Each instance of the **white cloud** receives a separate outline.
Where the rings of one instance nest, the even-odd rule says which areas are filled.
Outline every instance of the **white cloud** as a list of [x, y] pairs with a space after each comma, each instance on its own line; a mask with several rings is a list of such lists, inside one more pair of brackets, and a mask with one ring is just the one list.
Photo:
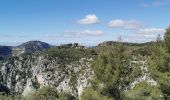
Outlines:
[[91, 24], [95, 24], [100, 22], [98, 18], [95, 14], [88, 14], [90, 15], [86, 15], [85, 18], [82, 19], [76, 22], [80, 23], [78, 24], [83, 24], [87, 25]]
[[135, 33], [148, 35], [155, 34], [156, 35], [165, 33], [165, 29], [159, 28], [143, 28], [145, 29], [141, 29]]
[[105, 34], [103, 31], [99, 30], [90, 30], [76, 31], [72, 31], [68, 30], [64, 32], [64, 36], [67, 37], [75, 37], [88, 36], [99, 36]]
[[115, 20], [110, 21], [108, 25], [109, 27], [113, 28], [117, 28], [130, 29], [135, 30], [140, 28], [143, 26], [138, 22], [133, 20], [127, 21], [119, 19], [115, 19]]

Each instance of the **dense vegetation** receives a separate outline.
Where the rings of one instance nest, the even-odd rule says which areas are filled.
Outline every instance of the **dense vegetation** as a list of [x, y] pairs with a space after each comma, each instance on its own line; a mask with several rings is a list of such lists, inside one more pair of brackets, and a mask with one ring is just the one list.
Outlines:
[[46, 55], [49, 59], [53, 59], [57, 58], [58, 62], [63, 63], [69, 63], [73, 61], [77, 61], [81, 59], [82, 57], [89, 58], [93, 57], [93, 55], [96, 55], [95, 51], [93, 49], [89, 49], [73, 48], [52, 48], [50, 49], [49, 49], [43, 52], [45, 56]]
[[169, 27], [166, 32], [164, 38], [164, 39], [162, 42], [161, 40], [157, 40], [157, 42], [153, 47], [153, 51], [149, 61], [149, 71], [150, 71], [152, 76], [158, 83], [159, 89], [162, 91], [165, 98], [166, 100], [169, 95], [170, 97], [170, 27]]
[[[102, 52], [100, 54], [94, 62], [92, 66], [95, 74], [94, 78], [91, 83], [92, 83], [92, 86], [84, 91], [82, 95], [82, 100], [102, 100], [115, 100], [167, 100], [170, 95], [170, 26], [166, 31], [164, 38], [165, 39], [161, 39], [158, 35], [157, 41], [150, 43], [150, 45], [139, 46], [134, 48], [135, 45], [131, 46], [129, 50], [128, 45], [122, 44], [118, 45], [114, 45], [114, 47], [110, 47], [110, 49], [103, 49], [107, 47], [102, 48]], [[138, 55], [147, 57], [149, 68], [148, 68], [152, 78], [157, 81], [157, 86], [153, 86], [147, 83], [148, 82], [143, 82], [136, 84], [134, 88], [125, 92], [123, 87], [125, 87], [135, 80], [132, 76], [138, 76], [133, 73], [135, 69], [128, 67], [129, 61], [133, 55], [138, 56]]]
[[129, 52], [131, 48], [126, 47], [120, 42], [112, 47], [107, 47], [100, 49], [100, 54], [93, 63], [92, 66], [95, 75], [94, 76], [93, 80], [91, 81], [92, 85], [90, 88], [86, 89], [82, 95], [82, 100], [101, 100], [101, 98], [103, 98], [102, 100], [120, 100], [125, 99], [125, 97], [123, 91], [127, 89], [128, 89], [128, 87], [135, 79], [136, 78], [140, 77], [141, 75], [142, 74], [138, 64], [130, 65], [130, 60], [132, 60], [134, 58], [129, 55], [133, 55], [133, 52], [129, 53]]
[[50, 86], [45, 86], [47, 87], [43, 87], [39, 89], [35, 92], [29, 94], [25, 97], [23, 97], [20, 95], [6, 96], [4, 95], [0, 96], [0, 100], [77, 100], [77, 98], [75, 98], [75, 97], [70, 94], [72, 93], [61, 92], [59, 93], [55, 88]]

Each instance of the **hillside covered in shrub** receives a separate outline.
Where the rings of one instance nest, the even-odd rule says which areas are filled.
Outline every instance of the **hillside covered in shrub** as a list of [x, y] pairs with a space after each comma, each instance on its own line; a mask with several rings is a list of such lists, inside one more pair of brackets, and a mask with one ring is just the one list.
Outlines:
[[[11, 51], [7, 58], [0, 60], [0, 100], [68, 100], [167, 100], [170, 96], [170, 28], [167, 28], [164, 38], [162, 40], [159, 36], [156, 41], [141, 44], [137, 43], [115, 42], [112, 41], [104, 42], [94, 47], [89, 47], [79, 46], [77, 43], [58, 46], [52, 46], [42, 43], [48, 46], [43, 47], [42, 48], [40, 44], [36, 50], [38, 42], [37, 41], [35, 46], [30, 46], [34, 44], [34, 42], [26, 43], [24, 51], [28, 51], [26, 46], [29, 46], [29, 51], [30, 52], [25, 52], [13, 55]], [[5, 49], [2, 49], [1, 53], [3, 53]]]

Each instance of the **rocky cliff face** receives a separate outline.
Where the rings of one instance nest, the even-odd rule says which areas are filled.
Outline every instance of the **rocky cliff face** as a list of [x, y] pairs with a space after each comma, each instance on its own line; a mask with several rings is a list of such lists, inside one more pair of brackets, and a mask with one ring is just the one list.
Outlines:
[[[51, 49], [49, 45], [44, 46], [39, 42], [30, 42], [33, 43], [37, 43], [33, 45], [29, 43], [26, 43], [21, 46], [19, 46], [18, 50], [19, 51], [14, 53], [13, 56], [8, 59], [0, 61], [0, 92], [3, 91], [10, 93], [14, 93], [16, 92], [21, 94], [25, 96], [29, 93], [35, 91], [39, 88], [50, 85], [55, 87], [59, 92], [69, 92], [76, 97], [80, 97], [81, 93], [82, 93], [83, 89], [90, 86], [90, 81], [94, 75], [93, 71], [90, 66], [91, 66], [92, 62], [97, 55], [92, 51], [88, 48], [80, 47], [76, 44], [77, 45], [63, 45], [58, 47], [52, 48]], [[129, 89], [133, 88], [135, 84], [140, 83], [138, 82], [146, 81], [152, 85], [156, 85], [157, 83], [151, 78], [147, 69], [147, 63], [146, 59], [138, 60], [140, 59], [135, 59], [131, 61], [131, 66], [129, 67], [135, 67], [140, 70], [141, 70], [141, 73], [139, 77], [135, 79], [135, 80], [132, 84], [126, 88]], [[14, 52], [17, 49], [15, 48]], [[35, 52], [35, 51], [39, 51], [40, 52]], [[139, 75], [138, 72], [137, 75]]]
[[138, 67], [141, 71], [141, 75], [137, 78], [136, 78], [134, 82], [131, 83], [130, 88], [130, 89], [134, 88], [135, 85], [141, 82], [146, 81], [148, 84], [156, 86], [154, 85], [157, 85], [157, 82], [151, 77], [149, 72], [148, 69], [148, 65], [146, 60], [139, 60], [137, 61], [131, 61], [131, 65], [138, 65], [135, 67]]
[[[67, 53], [67, 49], [61, 50], [57, 48], [55, 48], [51, 51], [41, 52], [34, 53], [29, 55], [28, 54], [18, 55], [11, 58], [5, 61], [2, 61], [0, 67], [0, 82], [5, 86], [7, 86], [10, 91], [20, 93], [25, 96], [26, 95], [31, 92], [36, 90], [37, 89], [43, 87], [41, 86], [46, 86], [50, 85], [56, 87], [56, 89], [60, 92], [64, 91], [72, 93], [73, 96], [79, 97], [82, 92], [83, 88], [87, 87], [90, 85], [89, 81], [93, 75], [93, 71], [91, 69], [90, 64], [91, 66], [91, 61], [93, 61], [93, 57], [87, 56], [83, 56], [75, 57], [75, 60], [73, 56], [73, 55], [68, 56]], [[77, 52], [75, 53], [78, 55], [86, 51], [82, 49], [78, 49], [74, 48], [72, 49]]]

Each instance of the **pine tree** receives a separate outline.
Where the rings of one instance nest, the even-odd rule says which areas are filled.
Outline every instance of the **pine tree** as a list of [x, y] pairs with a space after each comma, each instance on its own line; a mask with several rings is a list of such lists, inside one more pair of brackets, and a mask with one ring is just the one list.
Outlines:
[[164, 37], [165, 43], [166, 46], [169, 52], [170, 52], [170, 28], [169, 26], [166, 30]]
[[[128, 68], [130, 68], [127, 66], [131, 63], [127, 62], [129, 61], [125, 55], [124, 52], [124, 47], [122, 43], [118, 43], [115, 47], [113, 51], [108, 53], [100, 54], [92, 65], [93, 71], [94, 69], [95, 78], [95, 82], [98, 82], [94, 84], [92, 83], [93, 87], [94, 85], [96, 89], [97, 87], [97, 91], [100, 91], [102, 95], [115, 98], [116, 100], [120, 100], [121, 98], [121, 92], [122, 92], [124, 88], [126, 83], [128, 83], [126, 79], [129, 74], [128, 72], [130, 72]], [[101, 85], [102, 83], [102, 87]]]

